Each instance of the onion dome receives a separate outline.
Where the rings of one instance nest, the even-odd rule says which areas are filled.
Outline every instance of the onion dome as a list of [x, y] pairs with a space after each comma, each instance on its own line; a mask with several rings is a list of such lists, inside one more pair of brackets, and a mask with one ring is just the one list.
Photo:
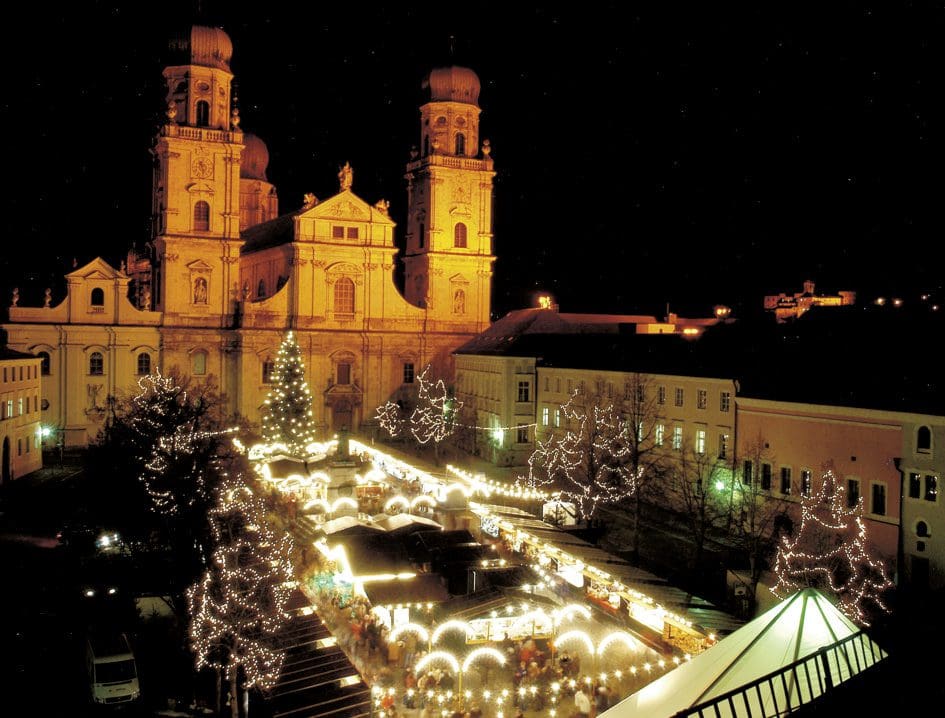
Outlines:
[[215, 68], [230, 71], [230, 62], [233, 51], [232, 41], [225, 31], [220, 28], [195, 25], [173, 37], [170, 41], [169, 48], [176, 64], [184, 65], [189, 64]]
[[477, 104], [480, 90], [480, 80], [473, 70], [462, 67], [453, 66], [446, 68], [438, 68], [431, 71], [429, 75], [422, 83], [422, 89], [430, 89], [430, 101], [451, 101]]
[[268, 181], [266, 174], [269, 161], [269, 153], [266, 144], [257, 136], [251, 133], [245, 132], [243, 136], [244, 148], [242, 153], [240, 174], [240, 178]]

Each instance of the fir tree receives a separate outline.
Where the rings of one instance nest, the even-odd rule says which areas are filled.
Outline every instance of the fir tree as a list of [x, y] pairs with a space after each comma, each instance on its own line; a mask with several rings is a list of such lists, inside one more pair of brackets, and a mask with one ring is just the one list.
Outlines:
[[864, 626], [870, 625], [868, 615], [875, 610], [889, 612], [882, 597], [893, 585], [882, 562], [872, 559], [868, 551], [866, 526], [863, 517], [863, 501], [861, 496], [853, 506], [848, 508], [846, 491], [828, 466], [817, 491], [801, 497], [801, 521], [795, 535], [782, 537], [773, 569], [779, 581], [771, 590], [782, 599], [804, 587], [811, 586], [832, 595], [840, 609], [851, 619]]
[[305, 370], [300, 348], [291, 330], [286, 336], [279, 350], [271, 377], [273, 385], [264, 403], [262, 422], [263, 439], [266, 443], [284, 445], [288, 454], [293, 457], [302, 458], [307, 456], [307, 447], [316, 440], [312, 407], [312, 397], [305, 379]]

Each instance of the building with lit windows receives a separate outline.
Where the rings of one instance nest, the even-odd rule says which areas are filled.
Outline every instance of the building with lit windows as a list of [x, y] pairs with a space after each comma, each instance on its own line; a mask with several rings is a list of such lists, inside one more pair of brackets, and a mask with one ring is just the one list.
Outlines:
[[33, 355], [6, 349], [0, 349], [0, 468], [0, 484], [42, 468], [42, 442], [40, 418], [42, 414], [42, 395], [41, 386], [42, 360]]
[[640, 329], [649, 325], [646, 316], [602, 319], [596, 315], [557, 315], [549, 308], [514, 312], [456, 352], [456, 392], [478, 427], [474, 451], [498, 465], [525, 466], [538, 442], [567, 429], [561, 408], [575, 392], [612, 401], [625, 418], [632, 417], [632, 394], [641, 383], [652, 403], [647, 413], [653, 426], [641, 430], [670, 456], [693, 450], [718, 459], [734, 481], [751, 484], [760, 496], [786, 504], [790, 518], [799, 521], [801, 494], [817, 490], [827, 465], [841, 482], [851, 506], [861, 500], [870, 543], [900, 580], [922, 590], [945, 588], [945, 508], [938, 492], [945, 468], [945, 418], [942, 411], [945, 395], [934, 356], [899, 351], [905, 339], [937, 332], [937, 315], [908, 316], [895, 308], [872, 306], [863, 311], [852, 307], [814, 308], [789, 326], [773, 321], [750, 325], [732, 320], [706, 324], [694, 339], [679, 331], [661, 337]]
[[41, 420], [62, 430], [66, 445], [84, 445], [97, 436], [113, 398], [135, 390], [137, 378], [155, 369], [178, 370], [199, 380], [214, 379], [232, 410], [255, 422], [267, 392], [273, 362], [286, 329], [294, 329], [305, 359], [316, 421], [326, 434], [344, 427], [355, 430], [373, 418], [376, 407], [410, 389], [416, 373], [430, 363], [442, 376], [451, 372], [451, 352], [486, 328], [490, 323], [492, 267], [492, 183], [494, 174], [489, 142], [480, 137], [479, 79], [472, 70], [456, 67], [434, 69], [423, 82], [427, 99], [420, 109], [419, 147], [406, 167], [408, 214], [404, 260], [406, 285], [402, 294], [394, 283], [395, 228], [384, 197], [368, 201], [355, 194], [354, 170], [346, 164], [338, 174], [338, 193], [323, 200], [309, 194], [299, 209], [279, 215], [277, 189], [267, 178], [268, 153], [262, 140], [243, 130], [233, 103], [232, 44], [224, 30], [195, 26], [170, 42], [165, 119], [153, 141], [152, 238], [145, 252], [133, 253], [117, 269], [99, 258], [68, 274], [66, 297], [47, 296], [44, 307], [10, 306], [5, 327], [9, 348], [43, 358], [45, 410]]

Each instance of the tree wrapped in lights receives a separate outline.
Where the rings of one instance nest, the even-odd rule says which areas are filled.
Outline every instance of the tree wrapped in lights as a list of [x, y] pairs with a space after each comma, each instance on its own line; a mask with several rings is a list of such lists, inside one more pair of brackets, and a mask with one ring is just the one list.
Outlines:
[[389, 401], [378, 409], [375, 416], [381, 428], [392, 437], [396, 437], [405, 431], [409, 432], [419, 446], [433, 444], [437, 459], [440, 444], [453, 433], [456, 427], [456, 419], [464, 404], [452, 394], [442, 379], [432, 381], [426, 376], [430, 369], [429, 364], [417, 378], [418, 389], [416, 405], [407, 418], [401, 405]]
[[215, 546], [209, 566], [200, 579], [186, 592], [191, 619], [190, 639], [197, 670], [208, 667], [217, 671], [218, 679], [226, 679], [232, 697], [232, 717], [238, 717], [237, 694], [255, 688], [265, 691], [275, 686], [284, 660], [284, 653], [279, 647], [278, 634], [289, 618], [286, 606], [292, 589], [291, 540], [287, 534], [277, 536], [267, 524], [265, 502], [254, 494], [248, 485], [238, 478], [225, 480], [219, 489], [217, 505], [208, 513]]
[[543, 440], [538, 440], [536, 449], [528, 460], [528, 475], [517, 480], [529, 489], [556, 488], [560, 498], [576, 502], [583, 517], [589, 519], [595, 517], [599, 504], [612, 504], [632, 495], [636, 489], [639, 472], [632, 467], [631, 460], [632, 429], [621, 417], [613, 402], [598, 395], [591, 396], [575, 391], [561, 410], [566, 430], [562, 435], [553, 433]]
[[292, 457], [303, 458], [307, 455], [307, 447], [315, 441], [315, 429], [312, 407], [312, 397], [305, 379], [305, 369], [300, 348], [293, 332], [289, 331], [282, 343], [275, 361], [271, 379], [273, 385], [264, 403], [262, 422], [263, 440], [270, 444], [283, 444]]
[[451, 395], [442, 379], [432, 382], [426, 378], [429, 366], [417, 377], [419, 387], [417, 405], [411, 414], [409, 424], [411, 433], [420, 445], [432, 442], [437, 446], [453, 432], [455, 418], [463, 403]]
[[882, 562], [872, 559], [867, 549], [867, 531], [863, 516], [863, 500], [860, 496], [853, 507], [848, 507], [846, 491], [830, 467], [826, 467], [818, 491], [801, 496], [801, 520], [796, 534], [782, 537], [777, 554], [774, 569], [778, 582], [771, 590], [782, 599], [801, 588], [811, 586], [832, 594], [839, 608], [851, 619], [864, 626], [870, 626], [868, 615], [873, 611], [889, 612], [882, 595], [894, 586]]
[[376, 410], [376, 418], [381, 429], [388, 433], [393, 438], [400, 436], [404, 431], [407, 424], [403, 408], [400, 404], [389, 401]]

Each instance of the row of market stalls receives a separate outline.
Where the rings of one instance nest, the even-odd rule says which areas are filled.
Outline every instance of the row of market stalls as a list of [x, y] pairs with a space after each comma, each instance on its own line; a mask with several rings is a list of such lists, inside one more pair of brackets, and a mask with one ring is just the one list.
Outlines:
[[[502, 661], [501, 644], [545, 639], [549, 646], [573, 645], [604, 670], [603, 655], [616, 645], [640, 660], [629, 669], [649, 674], [626, 699], [606, 712], [616, 718], [625, 715], [781, 715], [788, 708], [812, 701], [835, 685], [866, 671], [886, 658], [885, 652], [816, 592], [802, 591], [744, 627], [732, 616], [513, 504], [523, 495], [457, 472], [455, 481], [429, 474], [371, 448], [353, 443], [376, 472], [369, 481], [349, 472], [346, 480], [355, 503], [346, 515], [332, 516], [324, 510], [310, 519], [318, 548], [336, 569], [329, 581], [366, 599], [394, 640], [409, 634], [427, 648], [420, 663], [442, 662], [461, 676], [475, 660]], [[632, 632], [617, 630], [595, 636], [568, 621], [585, 619], [585, 626], [600, 624], [601, 615], [622, 623]], [[366, 498], [390, 499], [391, 490], [403, 499], [385, 506], [394, 513], [369, 514], [360, 510]], [[442, 650], [441, 642], [451, 633], [461, 635], [465, 655]], [[621, 670], [601, 671], [600, 680], [620, 681]], [[329, 493], [334, 480], [322, 482], [325, 500], [347, 497]], [[376, 496], [356, 490], [363, 486], [383, 487]], [[674, 660], [652, 660], [654, 647]], [[417, 496], [428, 497], [418, 512]], [[636, 645], [641, 635], [649, 646]]]

